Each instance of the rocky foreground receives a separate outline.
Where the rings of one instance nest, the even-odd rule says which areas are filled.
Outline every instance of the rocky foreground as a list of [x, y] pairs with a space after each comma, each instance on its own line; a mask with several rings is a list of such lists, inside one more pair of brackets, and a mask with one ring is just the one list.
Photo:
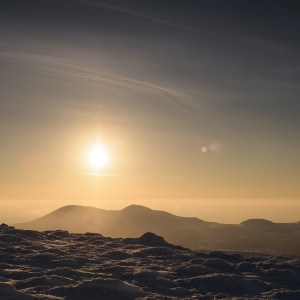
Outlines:
[[276, 256], [241, 254], [216, 251], [205, 253], [197, 252], [167, 243], [164, 239], [151, 233], [147, 233], [139, 238], [108, 238], [96, 233], [72, 234], [66, 231], [49, 231], [41, 232], [29, 230], [22, 230], [2, 224], [0, 228], [0, 299], [24, 300], [39, 299], [81, 299], [123, 299], [234, 299], [300, 299], [300, 257]]

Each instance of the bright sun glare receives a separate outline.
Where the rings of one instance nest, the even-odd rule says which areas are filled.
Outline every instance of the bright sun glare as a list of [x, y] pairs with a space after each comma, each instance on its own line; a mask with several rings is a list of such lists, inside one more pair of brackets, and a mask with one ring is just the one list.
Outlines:
[[88, 163], [93, 169], [98, 170], [99, 170], [107, 166], [110, 160], [109, 154], [107, 150], [103, 145], [99, 144], [95, 144], [88, 150], [87, 155], [87, 161]]

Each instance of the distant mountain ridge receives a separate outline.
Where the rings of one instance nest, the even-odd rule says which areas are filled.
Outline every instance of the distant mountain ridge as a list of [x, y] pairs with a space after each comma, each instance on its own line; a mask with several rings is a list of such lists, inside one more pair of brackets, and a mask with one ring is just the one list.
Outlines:
[[113, 237], [137, 237], [148, 231], [159, 232], [164, 232], [173, 228], [180, 228], [184, 230], [196, 230], [216, 223], [206, 222], [197, 218], [193, 218], [176, 216], [167, 212], [155, 210], [139, 205], [131, 205], [121, 210], [105, 210], [89, 206], [69, 205], [60, 208], [42, 217], [29, 222], [21, 223], [14, 225], [18, 228], [27, 229], [32, 229], [42, 231], [59, 229], [77, 233], [94, 232]]
[[240, 251], [255, 251], [263, 253], [273, 253], [293, 255], [293, 254], [300, 255], [300, 223], [276, 223], [263, 219], [250, 219], [238, 224], [222, 224], [211, 222], [207, 222], [197, 218], [177, 216], [164, 211], [155, 210], [139, 205], [131, 205], [121, 210], [109, 210], [101, 209], [89, 206], [69, 205], [60, 208], [42, 217], [29, 222], [15, 224], [14, 226], [21, 229], [29, 229], [41, 231], [54, 230], [65, 230], [75, 233], [80, 233], [93, 232], [112, 237], [133, 238], [141, 236], [146, 232], [152, 232], [165, 238], [168, 242], [196, 250], [217, 250]]

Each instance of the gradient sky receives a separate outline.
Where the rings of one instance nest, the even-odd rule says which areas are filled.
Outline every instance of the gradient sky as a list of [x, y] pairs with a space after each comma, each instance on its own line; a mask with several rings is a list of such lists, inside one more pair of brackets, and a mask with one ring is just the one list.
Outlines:
[[[298, 1], [284, 0], [280, 1], [160, 0], [1, 0], [0, 7], [0, 201], [0, 221], [13, 222], [32, 219], [66, 204], [91, 205], [108, 209], [120, 209], [132, 203], [145, 205], [151, 208], [166, 210], [179, 215], [196, 216], [205, 220], [233, 223], [256, 217], [260, 217], [282, 222], [300, 221], [300, 98], [300, 17]], [[111, 163], [96, 176], [86, 162], [85, 155], [90, 146], [98, 141], [106, 146], [111, 156]]]

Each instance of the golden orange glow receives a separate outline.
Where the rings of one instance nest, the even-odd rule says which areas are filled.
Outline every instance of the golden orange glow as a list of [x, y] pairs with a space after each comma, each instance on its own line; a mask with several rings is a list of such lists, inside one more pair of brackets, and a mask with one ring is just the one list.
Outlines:
[[96, 144], [94, 144], [88, 151], [86, 156], [87, 160], [87, 162], [93, 169], [98, 170], [102, 169], [108, 165], [110, 160], [110, 156], [108, 151], [106, 147], [98, 143]]

